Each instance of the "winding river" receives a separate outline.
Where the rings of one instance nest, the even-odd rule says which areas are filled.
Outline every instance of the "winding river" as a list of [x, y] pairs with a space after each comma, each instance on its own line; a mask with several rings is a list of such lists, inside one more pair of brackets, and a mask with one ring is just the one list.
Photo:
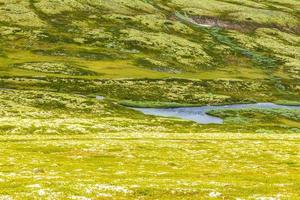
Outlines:
[[223, 122], [224, 121], [220, 118], [208, 115], [207, 112], [211, 110], [228, 109], [232, 109], [255, 108], [276, 108], [295, 109], [299, 109], [300, 111], [300, 106], [295, 106], [279, 105], [271, 103], [257, 103], [255, 104], [238, 104], [232, 105], [216, 106], [212, 106], [190, 107], [168, 108], [131, 108], [133, 109], [141, 112], [147, 115], [150, 115], [166, 117], [173, 117], [194, 121], [201, 124], [222, 124]]

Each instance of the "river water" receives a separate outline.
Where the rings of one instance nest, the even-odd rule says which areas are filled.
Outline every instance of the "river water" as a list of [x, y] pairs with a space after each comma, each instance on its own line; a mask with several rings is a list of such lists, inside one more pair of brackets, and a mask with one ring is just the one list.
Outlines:
[[255, 108], [276, 108], [295, 109], [299, 109], [300, 111], [300, 106], [293, 106], [279, 105], [271, 103], [257, 103], [255, 104], [238, 104], [232, 105], [216, 106], [212, 106], [190, 107], [168, 108], [131, 108], [133, 109], [141, 112], [147, 115], [150, 115], [166, 117], [173, 117], [194, 121], [201, 124], [222, 124], [223, 120], [220, 118], [208, 115], [207, 112], [211, 110], [228, 109], [232, 109]]

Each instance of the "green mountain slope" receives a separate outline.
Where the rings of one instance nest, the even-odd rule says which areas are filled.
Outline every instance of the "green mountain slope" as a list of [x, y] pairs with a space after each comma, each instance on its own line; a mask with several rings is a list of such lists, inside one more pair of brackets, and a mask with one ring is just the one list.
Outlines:
[[[242, 3], [235, 1], [78, 1], [74, 0], [64, 1], [42, 1], [27, 0], [23, 1], [3, 1], [0, 6], [2, 52], [4, 63], [1, 67], [2, 71], [8, 71], [4, 74], [15, 74], [22, 75], [28, 73], [13, 68], [10, 64], [43, 61], [55, 61], [72, 63], [91, 68], [107, 77], [129, 77], [133, 76], [142, 77], [171, 77], [224, 78], [246, 78], [267, 77], [271, 74], [284, 78], [299, 78], [299, 3], [295, 1], [287, 1], [280, 3], [274, 1], [258, 2], [246, 1]], [[199, 23], [215, 27], [193, 27], [176, 17], [175, 12], [183, 14]], [[26, 60], [15, 59], [15, 55], [26, 55]], [[114, 72], [123, 66], [129, 69], [124, 72]], [[215, 71], [224, 72], [219, 74]]]
[[[231, 84], [237, 81], [250, 81], [258, 82], [272, 88], [270, 94], [263, 94], [273, 99], [280, 99], [282, 95], [291, 100], [296, 100], [299, 90], [299, 80], [300, 72], [299, 59], [300, 45], [299, 30], [299, 1], [288, 1], [280, 2], [272, 0], [262, 2], [250, 1], [186, 1], [182, 0], [164, 1], [127, 1], [123, 0], [83, 1], [78, 0], [58, 1], [37, 0], [5, 1], [0, 2], [0, 31], [1, 47], [0, 68], [2, 77], [42, 77], [46, 76], [65, 77], [74, 77], [86, 79], [105, 78], [175, 78], [208, 80], [229, 79]], [[254, 95], [250, 94], [244, 99], [249, 99]]]

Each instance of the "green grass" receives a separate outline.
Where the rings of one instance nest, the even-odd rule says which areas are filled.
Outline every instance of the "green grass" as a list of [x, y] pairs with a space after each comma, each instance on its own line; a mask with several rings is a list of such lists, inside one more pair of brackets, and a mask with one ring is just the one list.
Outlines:
[[[269, 123], [276, 119], [276, 126], [258, 125], [254, 131], [252, 124], [241, 124], [227, 123], [223, 125], [199, 125], [195, 123], [180, 120], [146, 116], [106, 100], [100, 101], [78, 95], [41, 91], [1, 90], [0, 147], [1, 156], [0, 191], [1, 198], [27, 199], [70, 199], [74, 198], [153, 199], [192, 199], [225, 198], [231, 199], [240, 198], [249, 199], [263, 197], [275, 198], [278, 194], [283, 199], [297, 199], [299, 187], [299, 154], [297, 150], [300, 139], [292, 122], [297, 123], [299, 113], [293, 111], [289, 112], [285, 110], [263, 111], [259, 116], [257, 111], [252, 112], [260, 117], [256, 118]], [[284, 120], [277, 121], [277, 115], [289, 120], [289, 124]], [[278, 173], [279, 168], [290, 173]], [[266, 120], [268, 115], [273, 120]]]
[[[96, 93], [107, 98], [119, 100], [124, 100], [152, 102], [171, 102], [183, 104], [196, 104], [201, 105], [208, 104], [212, 105], [223, 104], [241, 103], [274, 101], [281, 98], [282, 93], [278, 90], [282, 87], [286, 87], [286, 84], [282, 83], [279, 88], [273, 86], [273, 82], [266, 81], [261, 83], [254, 81], [228, 80], [198, 80], [176, 79], [122, 79], [116, 80], [104, 79], [95, 80], [75, 78], [37, 77], [32, 78], [28, 77], [21, 77], [17, 78], [7, 77], [2, 77], [0, 85], [4, 88], [10, 88], [27, 89], [37, 88], [40, 90], [45, 90], [80, 94], [87, 95]], [[289, 92], [290, 99], [297, 98], [298, 93], [291, 88], [283, 93]]]
[[[299, 105], [300, 88], [299, 47], [299, 3], [293, 0], [276, 1], [198, 0], [174, 0], [170, 1], [152, 0], [92, 0], [86, 1], [78, 0], [58, 1], [38, 0], [0, 1], [0, 200], [64, 199], [77, 200], [112, 199], [203, 199], [283, 200], [299, 199], [300, 182], [299, 143], [299, 112], [290, 110], [218, 110], [209, 113], [224, 119], [225, 123], [221, 125], [204, 125], [179, 119], [148, 116], [125, 107], [171, 107], [205, 105], [217, 105], [256, 102], [273, 102], [286, 105]], [[202, 23], [219, 22], [222, 26], [201, 28], [196, 24], [187, 23], [175, 17], [176, 12], [187, 13], [188, 19], [210, 19]], [[106, 98], [102, 100], [96, 100], [97, 94]]]
[[[300, 165], [297, 151], [299, 139], [298, 135], [271, 135], [252, 134], [248, 135], [224, 134], [160, 134], [140, 133], [141, 139], [127, 133], [117, 134], [109, 134], [78, 136], [31, 136], [28, 141], [28, 137], [18, 136], [1, 137], [1, 159], [2, 167], [0, 187], [2, 195], [19, 199], [71, 199], [75, 196], [79, 198], [120, 199], [134, 199], [138, 198], [149, 199], [216, 199], [211, 197], [216, 193], [219, 199], [225, 198], [230, 199], [241, 198], [245, 199], [260, 198], [276, 198], [279, 194], [281, 199], [299, 199], [299, 175], [297, 171]], [[279, 168], [289, 174], [278, 173]]]
[[300, 106], [300, 102], [299, 101], [295, 101], [283, 100], [277, 100], [279, 101], [275, 101], [274, 103], [282, 105], [299, 106]]
[[224, 119], [224, 123], [232, 125], [236, 124], [237, 125], [242, 125], [242, 124], [255, 132], [260, 132], [259, 127], [265, 130], [269, 129], [271, 133], [275, 133], [273, 129], [277, 129], [274, 127], [281, 128], [286, 128], [285, 133], [299, 133], [300, 131], [299, 126], [300, 128], [300, 110], [296, 109], [253, 109], [249, 108], [247, 109], [239, 109], [241, 110], [234, 109], [214, 110], [207, 112], [211, 115], [219, 117]]
[[146, 108], [171, 108], [184, 107], [188, 107], [201, 106], [201, 104], [183, 104], [172, 102], [168, 102], [150, 101], [137, 101], [127, 100], [123, 100], [118, 102], [120, 103], [118, 104], [129, 107]]

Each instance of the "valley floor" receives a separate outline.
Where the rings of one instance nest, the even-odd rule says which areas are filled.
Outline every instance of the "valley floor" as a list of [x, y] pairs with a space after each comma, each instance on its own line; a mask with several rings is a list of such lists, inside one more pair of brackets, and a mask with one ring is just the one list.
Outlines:
[[1, 165], [0, 182], [0, 199], [76, 199], [80, 200], [95, 199], [237, 199], [299, 199], [300, 181], [299, 169], [300, 165], [300, 138], [299, 134], [265, 134], [209, 133], [152, 133], [141, 132], [137, 133], [115, 133], [84, 135], [60, 136], [44, 136], [40, 135], [32, 136], [0, 136], [0, 161]]
[[[91, 94], [82, 95], [71, 93], [51, 92], [48, 88], [32, 90], [26, 89], [22, 90], [1, 88], [0, 96], [0, 200], [18, 200], [47, 199], [51, 200], [72, 199], [78, 200], [117, 199], [242, 199], [256, 200], [299, 199], [300, 183], [300, 137], [299, 133], [300, 111], [288, 109], [244, 109], [211, 111], [213, 115], [224, 119], [224, 125], [204, 125], [178, 119], [149, 116], [120, 105], [117, 99], [107, 98], [99, 100]], [[25, 87], [29, 84], [36, 84], [36, 88], [48, 82], [41, 80], [24, 81], [20, 79], [8, 80], [3, 85], [14, 87]], [[117, 92], [119, 88], [134, 87], [136, 83], [124, 82], [122, 87], [115, 84], [106, 90], [107, 83], [97, 84], [101, 91], [114, 91], [118, 94], [128, 94], [124, 92]], [[215, 96], [211, 95], [209, 100], [226, 100], [223, 95]], [[144, 87], [151, 87], [151, 83], [146, 82]], [[70, 84], [63, 89], [71, 88]], [[157, 88], [154, 92], [161, 91]], [[49, 86], [55, 87], [54, 83]]]

